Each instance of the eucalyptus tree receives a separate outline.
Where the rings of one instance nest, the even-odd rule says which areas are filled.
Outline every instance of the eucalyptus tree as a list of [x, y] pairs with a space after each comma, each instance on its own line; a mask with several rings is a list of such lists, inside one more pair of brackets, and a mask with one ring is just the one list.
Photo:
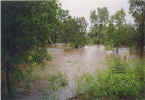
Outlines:
[[91, 32], [89, 33], [93, 34], [90, 36], [95, 36], [96, 37], [99, 44], [103, 41], [104, 33], [103, 31], [107, 24], [109, 17], [109, 13], [106, 7], [102, 7], [104, 8], [98, 8], [96, 13], [96, 10], [91, 11], [90, 15], [91, 29], [90, 27], [91, 31], [90, 29]]
[[91, 26], [93, 26], [97, 24], [98, 24], [98, 17], [96, 13], [96, 10], [94, 10], [90, 12], [90, 18]]
[[109, 17], [109, 13], [107, 8], [105, 7], [101, 8], [99, 8], [97, 9], [98, 15], [99, 24], [103, 24], [101, 25], [104, 26], [107, 24]]
[[95, 44], [97, 43], [98, 29], [98, 18], [96, 10], [94, 10], [90, 12], [90, 24], [91, 24], [90, 28], [89, 32], [90, 31], [88, 35], [91, 41]]
[[118, 53], [118, 48], [123, 45], [121, 44], [124, 42], [124, 38], [126, 38], [125, 36], [126, 30], [125, 32], [125, 27], [124, 27], [126, 23], [125, 20], [125, 13], [123, 9], [122, 9], [118, 11], [113, 15], [112, 14], [110, 21], [109, 19], [108, 25], [105, 30], [105, 45], [108, 45], [112, 47], [112, 48], [116, 48], [116, 53]]
[[86, 35], [87, 27], [87, 23], [84, 17], [80, 17], [76, 18], [68, 17], [68, 18], [63, 24], [62, 29], [61, 29], [63, 33], [62, 34], [62, 38], [65, 43], [68, 43], [72, 46], [70, 47], [77, 48], [85, 45], [86, 41]]
[[145, 0], [129, 0], [130, 6], [129, 11], [130, 9], [130, 15], [131, 13], [134, 18], [135, 18], [135, 22], [138, 24], [139, 28], [140, 37], [139, 38], [140, 53], [140, 57], [142, 58], [144, 54], [145, 39]]
[[85, 18], [83, 17], [77, 17], [79, 18], [74, 18], [76, 25], [76, 30], [73, 40], [73, 44], [74, 44], [76, 48], [81, 47], [85, 45], [87, 41], [86, 39], [87, 27], [88, 24]]
[[69, 24], [70, 20], [72, 17], [70, 15], [68, 10], [63, 10], [65, 9], [60, 8], [58, 12], [59, 25], [58, 26], [58, 33], [60, 33], [56, 36], [58, 36], [58, 41], [56, 42], [61, 42], [67, 44], [69, 41], [69, 37], [68, 39], [69, 34], [69, 30], [71, 27]]
[[114, 47], [116, 47], [116, 51], [118, 54], [118, 48], [122, 45], [122, 41], [124, 37], [125, 39], [124, 35], [125, 31], [124, 30], [124, 26], [126, 22], [125, 21], [125, 15], [126, 15], [124, 10], [122, 8], [121, 10], [116, 12], [115, 15], [112, 16], [112, 18], [114, 22], [113, 24], [115, 24], [115, 28], [116, 28], [114, 36]]

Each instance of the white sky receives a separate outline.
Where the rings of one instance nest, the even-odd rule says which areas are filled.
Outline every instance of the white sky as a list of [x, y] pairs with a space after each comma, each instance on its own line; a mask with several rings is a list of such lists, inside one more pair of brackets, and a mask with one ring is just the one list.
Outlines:
[[87, 20], [88, 22], [89, 20], [89, 15], [91, 10], [97, 9], [97, 7], [107, 7], [109, 11], [109, 12], [111, 15], [115, 13], [116, 11], [121, 9], [122, 7], [125, 10], [126, 14], [126, 16], [127, 22], [132, 23], [133, 21], [132, 17], [130, 16], [128, 12], [129, 12], [129, 7], [128, 0], [60, 0], [61, 4], [62, 4], [62, 8], [69, 10], [69, 11], [72, 16], [77, 16], [79, 17], [84, 16]]

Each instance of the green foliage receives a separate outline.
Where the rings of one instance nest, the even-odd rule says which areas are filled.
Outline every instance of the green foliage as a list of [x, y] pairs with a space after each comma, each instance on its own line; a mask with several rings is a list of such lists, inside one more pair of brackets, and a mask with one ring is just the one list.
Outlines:
[[32, 53], [31, 51], [28, 57], [28, 62], [35, 65], [37, 64], [41, 64], [42, 63], [46, 60], [51, 60], [51, 56], [48, 54], [47, 49], [43, 48], [38, 48], [38, 50], [34, 51], [33, 49]]
[[109, 13], [107, 8], [105, 7], [101, 8], [99, 8], [97, 9], [97, 13], [96, 15], [96, 10], [91, 11], [90, 14], [90, 20], [92, 25], [94, 26], [98, 24], [102, 24], [104, 26], [107, 22], [109, 17]]
[[[4, 22], [3, 23], [2, 33], [5, 34], [3, 38], [1, 39], [7, 41], [5, 45], [5, 49], [6, 55], [5, 63], [12, 65], [19, 64], [31, 64], [35, 63], [40, 64], [47, 56], [46, 48], [40, 48], [40, 47], [48, 42], [52, 28], [53, 24], [56, 23], [57, 19], [56, 20], [57, 5], [55, 0], [51, 0], [53, 1], [40, 1], [36, 3], [37, 2], [2, 2], [2, 17]], [[31, 52], [32, 54], [29, 53]]]
[[50, 90], [51, 88], [54, 92], [55, 91], [60, 88], [63, 87], [65, 87], [68, 83], [68, 82], [65, 75], [61, 73], [56, 73], [55, 75], [49, 76], [48, 81], [48, 85], [50, 86]]
[[[118, 48], [123, 46], [127, 46], [131, 48], [135, 48], [139, 47], [140, 43], [139, 43], [141, 38], [145, 36], [141, 36], [141, 34], [138, 34], [138, 27], [140, 27], [136, 24], [127, 24], [126, 21], [125, 17], [126, 15], [124, 10], [122, 9], [116, 12], [114, 15], [110, 16], [107, 10], [107, 8], [98, 8], [96, 14], [96, 10], [92, 11], [90, 14], [90, 19], [91, 25], [90, 30], [88, 35], [89, 39], [89, 43], [92, 44], [104, 44], [107, 49], [110, 48], [108, 49]], [[133, 12], [133, 7], [132, 9]], [[133, 6], [133, 4], [131, 5]]]
[[111, 15], [111, 19], [108, 22], [108, 24], [106, 28], [105, 26], [104, 33], [104, 44], [106, 48], [117, 48], [122, 47], [126, 46], [124, 47], [136, 48], [138, 46], [138, 42], [137, 42], [140, 36], [137, 32], [136, 26], [132, 24], [127, 24], [125, 20], [125, 13], [123, 9], [119, 11], [117, 11], [112, 17]]
[[[126, 34], [125, 25], [125, 13], [123, 9], [121, 10], [116, 12], [115, 15], [112, 16], [109, 22], [108, 27], [105, 28], [105, 35], [104, 37], [105, 41], [105, 45], [111, 45], [113, 47], [118, 47], [122, 46], [122, 45], [124, 41], [124, 37], [124, 36], [128, 34]], [[125, 38], [127, 41], [128, 39], [129, 38]]]
[[[3, 1], [2, 4], [2, 32], [2, 40], [4, 44], [3, 46], [2, 44], [4, 55], [5, 55], [4, 60], [5, 66], [3, 66], [6, 72], [6, 76], [8, 76], [6, 81], [9, 85], [6, 86], [13, 88], [10, 86], [13, 82], [9, 80], [8, 79], [9, 76], [13, 75], [13, 81], [20, 80], [24, 79], [23, 78], [23, 74], [20, 74], [25, 72], [28, 74], [30, 74], [37, 64], [41, 64], [46, 58], [49, 60], [51, 59], [46, 50], [46, 48], [42, 47], [43, 45], [48, 44], [50, 40], [52, 37], [51, 35], [54, 28], [53, 27], [54, 25], [57, 21], [57, 11], [59, 8], [57, 3], [56, 0], [53, 0], [49, 1], [41, 1], [35, 2], [31, 1], [29, 2], [25, 1], [21, 2], [14, 1], [16, 2]], [[25, 67], [21, 69], [22, 65], [25, 65]], [[10, 88], [8, 88], [9, 90], [10, 92]]]
[[144, 23], [144, 19], [145, 13], [144, 15], [145, 7], [145, 1], [143, 0], [129, 0], [130, 6], [129, 11], [130, 9], [130, 14], [132, 14], [132, 15], [135, 19], [136, 22], [140, 24], [143, 23]]
[[86, 35], [87, 23], [84, 17], [75, 18], [69, 17], [69, 16], [67, 13], [65, 20], [64, 18], [59, 26], [60, 27], [59, 34], [60, 32], [59, 37], [60, 38], [62, 38], [58, 41], [60, 41], [67, 44], [67, 43], [70, 44], [71, 47], [74, 48], [78, 48], [84, 46], [86, 43]]
[[82, 98], [94, 100], [104, 100], [105, 98], [109, 98], [106, 100], [120, 100], [121, 98], [126, 100], [128, 98], [135, 98], [139, 100], [141, 100], [141, 98], [145, 98], [143, 96], [145, 88], [144, 86], [145, 84], [144, 80], [145, 78], [145, 63], [143, 62], [127, 62], [118, 58], [112, 58], [114, 59], [109, 59], [107, 63], [108, 67], [108, 68], [100, 72], [97, 71], [94, 75], [87, 73], [82, 76], [78, 83], [78, 94], [83, 94], [79, 97]]
[[139, 36], [136, 41], [138, 44], [138, 46], [140, 50], [140, 57], [142, 58], [144, 56], [144, 52], [145, 40], [145, 1], [143, 0], [129, 0], [130, 7], [129, 8], [130, 13], [134, 18], [137, 25], [138, 30], [137, 28], [138, 35], [136, 36]]
[[106, 7], [102, 7], [104, 8], [99, 8], [97, 9], [97, 13], [96, 15], [96, 10], [91, 11], [90, 16], [91, 25], [90, 29], [89, 36], [92, 41], [95, 41], [90, 43], [98, 44], [103, 44], [104, 40], [103, 41], [104, 35], [104, 31], [103, 31], [105, 28], [108, 22], [109, 17], [109, 13]]

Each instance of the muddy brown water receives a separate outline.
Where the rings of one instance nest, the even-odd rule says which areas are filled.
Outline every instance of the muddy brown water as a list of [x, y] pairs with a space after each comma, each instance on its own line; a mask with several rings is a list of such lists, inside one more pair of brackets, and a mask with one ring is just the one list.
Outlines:
[[[104, 46], [100, 45], [102, 46], [93, 45], [95, 46], [86, 46], [83, 48], [70, 50], [65, 48], [48, 48], [48, 52], [52, 55], [52, 61], [48, 62], [45, 66], [45, 70], [39, 71], [37, 70], [35, 74], [35, 75], [39, 75], [41, 73], [45, 73], [46, 78], [50, 74], [55, 74], [56, 72], [60, 72], [64, 73], [67, 77], [68, 83], [68, 85], [63, 88], [59, 89], [54, 93], [51, 94], [55, 94], [56, 98], [56, 100], [66, 100], [76, 95], [76, 78], [86, 72], [93, 73], [96, 69], [97, 68], [104, 68], [106, 67], [104, 63], [103, 62], [105, 61], [106, 57], [112, 51], [105, 51]], [[35, 88], [29, 93], [24, 94], [20, 95], [17, 95], [15, 100], [53, 100], [51, 99], [46, 99], [42, 98], [42, 96], [45, 90], [46, 95], [49, 91], [47, 89], [48, 85], [47, 80], [43, 79], [45, 80], [37, 80], [39, 81], [37, 85], [36, 86], [32, 85]], [[125, 48], [119, 50], [119, 54], [123, 55], [124, 54], [129, 50]]]

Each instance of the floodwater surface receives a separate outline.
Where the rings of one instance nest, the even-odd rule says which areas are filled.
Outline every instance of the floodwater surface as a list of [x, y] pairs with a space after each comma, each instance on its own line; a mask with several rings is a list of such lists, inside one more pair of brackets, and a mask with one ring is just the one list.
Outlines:
[[62, 91], [58, 93], [59, 99], [60, 100], [65, 100], [74, 96], [75, 96], [76, 81], [77, 77], [81, 75], [86, 72], [90, 72], [91, 73], [95, 71], [97, 66], [103, 68], [104, 66], [104, 64], [102, 64], [105, 58], [105, 53], [104, 48], [103, 46], [97, 47], [99, 46], [86, 46], [83, 48], [71, 50], [63, 49], [49, 48], [48, 51], [51, 52], [53, 59], [52, 64], [58, 66], [57, 70], [64, 73], [67, 77], [68, 81], [68, 85], [63, 89], [62, 90]]
[[[39, 82], [35, 82], [38, 84], [32, 84], [33, 88], [31, 92], [26, 94], [27, 95], [16, 96], [18, 97], [14, 100], [49, 100], [49, 98], [47, 99], [45, 99], [43, 98], [44, 90], [46, 95], [48, 94], [48, 95], [50, 94], [49, 87], [48, 89], [49, 85], [47, 79], [50, 75], [50, 74], [54, 74], [58, 72], [60, 72], [64, 74], [66, 76], [68, 83], [65, 87], [59, 89], [51, 94], [54, 95], [55, 93], [55, 99], [58, 100], [67, 100], [72, 97], [75, 96], [76, 92], [76, 79], [81, 75], [86, 72], [93, 73], [96, 69], [97, 68], [104, 68], [106, 67], [104, 63], [106, 56], [107, 56], [112, 52], [110, 51], [106, 51], [104, 50], [104, 46], [100, 46], [94, 45], [96, 46], [86, 46], [83, 48], [68, 50], [70, 49], [60, 48], [48, 48], [48, 54], [49, 52], [52, 56], [52, 61], [49, 61], [45, 66], [43, 70], [39, 70], [37, 69], [34, 73], [34, 75], [43, 77], [43, 79], [37, 80]], [[128, 49], [124, 49], [119, 52], [121, 54], [122, 54], [129, 50]], [[50, 100], [53, 100], [51, 98]]]

